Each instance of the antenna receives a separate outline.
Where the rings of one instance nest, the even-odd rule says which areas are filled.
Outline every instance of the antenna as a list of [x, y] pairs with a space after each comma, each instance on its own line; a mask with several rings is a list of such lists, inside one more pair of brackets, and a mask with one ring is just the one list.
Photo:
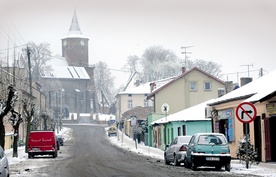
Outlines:
[[191, 54], [193, 52], [187, 52], [187, 48], [195, 47], [193, 46], [183, 46], [185, 47], [181, 47], [181, 49], [185, 49], [183, 50], [185, 51], [180, 54], [185, 54], [185, 67], [186, 65], [186, 61], [188, 57], [187, 58], [187, 54]]
[[252, 65], [248, 64], [249, 65], [239, 65], [242, 66], [247, 66], [248, 68], [248, 78], [249, 76], [249, 66], [252, 66], [253, 68], [253, 62]]

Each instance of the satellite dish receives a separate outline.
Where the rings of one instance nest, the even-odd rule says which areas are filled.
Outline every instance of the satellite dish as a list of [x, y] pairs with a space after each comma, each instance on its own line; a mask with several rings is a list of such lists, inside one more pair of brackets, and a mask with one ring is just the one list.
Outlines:
[[163, 103], [161, 107], [161, 111], [164, 113], [168, 113], [169, 111], [169, 105], [167, 103]]

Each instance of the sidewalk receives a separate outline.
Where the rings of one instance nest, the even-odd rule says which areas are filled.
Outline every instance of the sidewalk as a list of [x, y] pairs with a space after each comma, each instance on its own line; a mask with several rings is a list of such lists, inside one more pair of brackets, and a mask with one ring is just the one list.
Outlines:
[[[142, 143], [141, 144], [137, 144], [137, 148], [136, 149], [135, 141], [127, 136], [126, 135], [122, 135], [122, 131], [118, 130], [118, 136], [106, 137], [109, 139], [111, 143], [116, 145], [117, 146], [139, 154], [143, 154], [143, 155], [152, 157], [161, 160], [165, 159], [164, 158], [164, 151], [160, 149], [152, 147], [146, 146]], [[248, 169], [246, 168], [245, 164], [240, 163], [240, 161], [232, 158], [231, 163], [231, 169], [230, 173], [237, 174], [248, 174], [257, 175], [265, 177], [276, 177], [276, 163], [274, 162], [267, 162], [269, 163], [260, 162], [257, 166], [256, 164], [252, 164]]]

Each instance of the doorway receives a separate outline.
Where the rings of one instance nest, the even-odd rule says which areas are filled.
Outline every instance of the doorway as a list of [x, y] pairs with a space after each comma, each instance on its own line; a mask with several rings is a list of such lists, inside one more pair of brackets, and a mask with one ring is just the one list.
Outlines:
[[254, 143], [255, 150], [258, 154], [258, 159], [256, 160], [261, 161], [262, 157], [261, 154], [262, 156], [262, 145], [261, 130], [261, 117], [259, 116], [257, 116], [254, 121], [254, 141], [255, 145]]
[[275, 136], [276, 132], [275, 126], [276, 124], [276, 117], [271, 117], [270, 120], [270, 134], [271, 140], [270, 138], [271, 150], [271, 161], [275, 162], [276, 160], [276, 154], [275, 150], [276, 146], [276, 140], [275, 138], [271, 138]]

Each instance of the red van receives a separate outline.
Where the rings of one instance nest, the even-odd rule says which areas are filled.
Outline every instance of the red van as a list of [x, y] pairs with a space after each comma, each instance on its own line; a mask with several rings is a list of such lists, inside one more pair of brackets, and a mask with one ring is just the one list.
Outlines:
[[32, 158], [36, 155], [52, 155], [53, 157], [54, 158], [58, 156], [57, 150], [58, 152], [58, 146], [56, 136], [54, 131], [31, 131], [29, 135], [28, 144], [28, 158]]

